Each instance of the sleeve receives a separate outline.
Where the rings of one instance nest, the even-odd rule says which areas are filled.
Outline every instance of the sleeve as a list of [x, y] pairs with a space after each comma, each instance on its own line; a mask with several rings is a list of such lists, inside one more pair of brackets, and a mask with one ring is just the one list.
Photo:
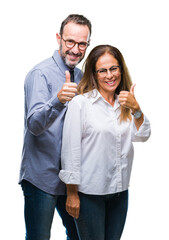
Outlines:
[[51, 93], [52, 89], [45, 76], [40, 70], [35, 70], [30, 73], [26, 79], [25, 84], [25, 105], [27, 113], [26, 119], [28, 128], [31, 133], [37, 136], [38, 135], [42, 134], [45, 130], [49, 128], [54, 121], [59, 115], [61, 111], [65, 108], [66, 105], [61, 103], [58, 99], [57, 96], [57, 92], [51, 99]]
[[144, 142], [148, 140], [151, 134], [151, 128], [150, 123], [147, 117], [144, 114], [144, 120], [142, 124], [139, 129], [140, 130], [137, 130], [134, 122], [134, 120], [132, 117], [131, 128], [131, 134], [132, 142]]
[[80, 183], [80, 176], [81, 154], [81, 148], [82, 130], [82, 126], [81, 107], [74, 99], [69, 103], [67, 112], [65, 118], [63, 130], [62, 144], [61, 159], [61, 170], [59, 174], [60, 179], [65, 183], [68, 184], [74, 184], [79, 185]]

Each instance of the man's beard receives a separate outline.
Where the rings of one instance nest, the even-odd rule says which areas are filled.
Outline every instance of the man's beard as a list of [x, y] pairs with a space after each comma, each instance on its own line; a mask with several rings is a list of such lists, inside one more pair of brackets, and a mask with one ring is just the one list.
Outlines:
[[[60, 46], [60, 54], [62, 58], [65, 63], [69, 68], [73, 68], [78, 64], [81, 62], [84, 57], [84, 55], [82, 58], [82, 53], [80, 53], [74, 54], [72, 51], [68, 50], [64, 53], [66, 54], [63, 54], [62, 50], [62, 46]], [[70, 63], [66, 56], [69, 55], [74, 56], [81, 57], [78, 61], [73, 64]]]

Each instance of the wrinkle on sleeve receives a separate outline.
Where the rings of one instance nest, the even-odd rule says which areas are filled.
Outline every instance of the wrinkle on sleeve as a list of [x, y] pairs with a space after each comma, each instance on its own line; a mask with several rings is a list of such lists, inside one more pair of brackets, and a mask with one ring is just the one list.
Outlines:
[[68, 105], [68, 109], [66, 114], [64, 123], [62, 141], [61, 162], [61, 170], [59, 174], [60, 179], [65, 183], [68, 184], [80, 184], [80, 176], [81, 154], [81, 146], [82, 128], [82, 124], [81, 107], [78, 102], [73, 99]]
[[144, 120], [142, 124], [139, 129], [138, 131], [137, 129], [134, 122], [134, 117], [133, 117], [131, 125], [131, 132], [132, 142], [144, 142], [148, 140], [151, 134], [151, 128], [150, 123], [147, 117], [144, 114]]

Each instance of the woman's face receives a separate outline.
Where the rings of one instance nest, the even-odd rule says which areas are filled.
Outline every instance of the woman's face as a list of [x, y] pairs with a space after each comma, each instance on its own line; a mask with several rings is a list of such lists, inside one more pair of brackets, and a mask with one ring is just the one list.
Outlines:
[[110, 54], [109, 53], [105, 53], [105, 54], [98, 58], [97, 62], [96, 63], [96, 76], [99, 88], [99, 91], [101, 95], [106, 96], [114, 94], [116, 89], [119, 85], [121, 80], [121, 72], [118, 61]]

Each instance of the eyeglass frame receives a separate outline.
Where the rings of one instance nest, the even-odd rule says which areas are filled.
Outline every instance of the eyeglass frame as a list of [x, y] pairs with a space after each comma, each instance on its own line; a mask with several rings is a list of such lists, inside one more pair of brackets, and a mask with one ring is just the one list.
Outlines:
[[[89, 42], [77, 42], [71, 39], [66, 39], [68, 40], [63, 39], [63, 37], [60, 38], [64, 40], [62, 41], [64, 41], [67, 48], [71, 49], [72, 48], [77, 44], [78, 44], [78, 48], [83, 51], [84, 49], [85, 51], [90, 44]], [[74, 44], [72, 47], [68, 47], [66, 43], [67, 41], [71, 41], [75, 43]], [[85, 43], [86, 45], [87, 46], [83, 49], [80, 48], [79, 45], [80, 44], [82, 43]]]
[[95, 73], [100, 73], [101, 75], [101, 69], [102, 71], [105, 70], [107, 71], [102, 73], [105, 73], [105, 76], [107, 76], [109, 70], [111, 74], [113, 70], [110, 70], [113, 68], [117, 68], [121, 69], [121, 66], [119, 65], [114, 65], [109, 68], [109, 69], [103, 68], [96, 70]]

